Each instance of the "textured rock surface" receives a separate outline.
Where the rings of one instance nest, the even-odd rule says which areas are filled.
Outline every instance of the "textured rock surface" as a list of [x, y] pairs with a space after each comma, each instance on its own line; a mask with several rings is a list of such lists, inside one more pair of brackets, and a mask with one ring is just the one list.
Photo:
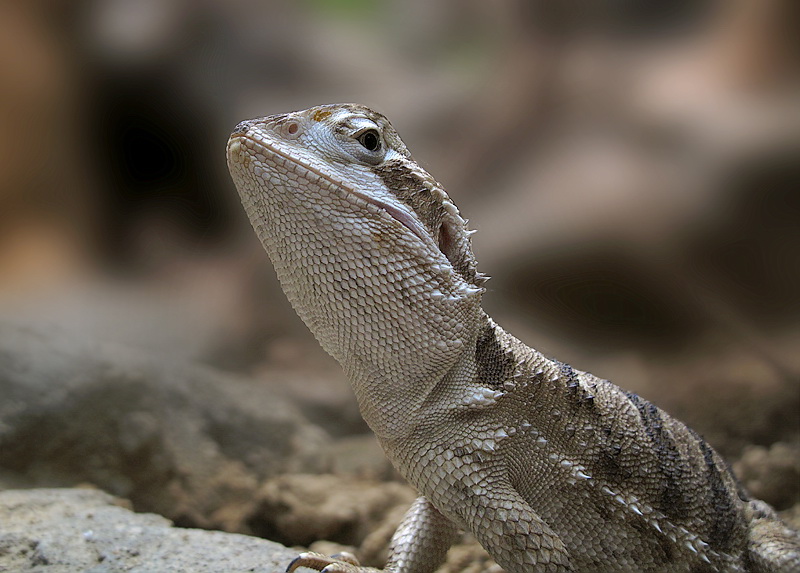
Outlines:
[[160, 571], [205, 573], [228, 571], [246, 571], [264, 573], [282, 572], [297, 553], [276, 543], [241, 535], [172, 527], [169, 521], [157, 515], [133, 513], [125, 507], [125, 502], [100, 491], [87, 489], [42, 489], [38, 490], [7, 490], [0, 493], [0, 571], [64, 573], [79, 571], [106, 573], [122, 571], [142, 573]]
[[285, 475], [267, 482], [260, 491], [246, 523], [253, 534], [287, 544], [309, 545], [317, 540], [323, 539], [346, 546], [355, 547], [360, 558], [366, 565], [382, 566], [386, 561], [388, 544], [402, 517], [417, 495], [408, 485], [394, 482], [382, 483], [373, 481], [355, 480], [332, 475]]
[[[742, 456], [733, 466], [734, 470], [744, 485], [753, 496], [763, 500], [777, 508], [791, 508], [800, 496], [800, 445], [781, 442], [777, 442], [768, 448], [761, 446], [752, 445], [745, 448]], [[800, 519], [793, 522], [796, 527], [800, 528]], [[800, 503], [795, 506], [800, 509]]]
[[317, 473], [330, 467], [327, 435], [300, 415], [293, 406], [255, 382], [114, 345], [91, 342], [59, 334], [0, 324], [0, 463], [0, 482], [10, 486], [68, 486], [87, 482], [132, 501], [137, 510], [160, 513], [182, 525], [229, 529], [239, 506], [249, 503], [263, 480], [288, 472]]

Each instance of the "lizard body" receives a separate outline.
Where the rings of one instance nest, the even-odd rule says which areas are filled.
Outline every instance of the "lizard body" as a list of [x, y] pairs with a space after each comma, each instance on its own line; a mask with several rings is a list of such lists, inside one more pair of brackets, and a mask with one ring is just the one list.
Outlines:
[[[241, 122], [228, 141], [228, 164], [246, 210], [292, 305], [322, 345], [341, 364], [351, 382], [362, 413], [395, 467], [421, 493], [395, 534], [386, 573], [434, 572], [460, 528], [472, 532], [494, 559], [508, 572], [624, 571], [755, 572], [800, 570], [800, 540], [765, 503], [748, 498], [718, 454], [696, 433], [645, 400], [599, 378], [543, 356], [501, 329], [480, 307], [485, 277], [478, 273], [466, 222], [440, 185], [418, 165], [385, 117], [363, 106], [344, 103]], [[289, 569], [304, 565], [328, 572], [376, 571], [351, 562], [306, 552]]]

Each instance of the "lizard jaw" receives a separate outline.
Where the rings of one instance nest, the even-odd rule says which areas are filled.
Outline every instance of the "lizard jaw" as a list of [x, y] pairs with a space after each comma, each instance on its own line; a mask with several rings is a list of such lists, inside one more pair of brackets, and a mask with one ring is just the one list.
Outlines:
[[359, 191], [334, 177], [329, 173], [315, 168], [311, 165], [301, 161], [285, 152], [265, 138], [255, 137], [248, 133], [235, 133], [231, 137], [228, 144], [228, 155], [232, 162], [248, 161], [246, 156], [248, 152], [242, 149], [242, 140], [247, 140], [256, 146], [259, 151], [269, 154], [283, 162], [290, 162], [310, 172], [327, 181], [342, 191], [347, 195], [377, 207], [406, 228], [424, 243], [428, 244], [432, 242], [430, 234], [418, 220], [399, 205], [393, 205], [378, 198]]

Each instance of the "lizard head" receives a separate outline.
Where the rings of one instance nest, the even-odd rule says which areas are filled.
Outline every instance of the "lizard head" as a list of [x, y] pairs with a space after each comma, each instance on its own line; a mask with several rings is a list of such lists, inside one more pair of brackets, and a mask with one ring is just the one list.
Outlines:
[[342, 363], [353, 380], [353, 369], [370, 371], [390, 367], [426, 370], [446, 368], [472, 331], [470, 323], [481, 318], [480, 301], [485, 278], [477, 272], [466, 222], [441, 186], [415, 162], [394, 128], [384, 116], [360, 105], [345, 104], [324, 106], [241, 122], [228, 142], [228, 165], [249, 217], [275, 267], [285, 292], [297, 311], [327, 351]]
[[[231, 144], [242, 138], [271, 145], [273, 152], [279, 154], [282, 147], [289, 152], [293, 161], [327, 169], [327, 173], [358, 203], [359, 198], [380, 209], [365, 211], [365, 215], [389, 216], [405, 227], [423, 243], [433, 243], [449, 262], [453, 270], [474, 287], [479, 287], [487, 280], [478, 270], [469, 239], [472, 233], [441, 185], [413, 160], [410, 153], [396, 131], [384, 116], [366, 107], [353, 104], [320, 106], [299, 112], [276, 115], [239, 123], [231, 137]], [[233, 149], [242, 149], [237, 143]]]

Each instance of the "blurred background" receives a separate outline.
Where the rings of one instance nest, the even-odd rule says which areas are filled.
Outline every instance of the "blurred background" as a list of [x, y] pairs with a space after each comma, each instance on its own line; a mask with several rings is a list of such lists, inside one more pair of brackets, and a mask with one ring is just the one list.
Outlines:
[[482, 271], [492, 276], [484, 304], [495, 319], [529, 345], [648, 397], [701, 431], [723, 454], [736, 461], [746, 448], [783, 442], [791, 492], [782, 509], [796, 502], [800, 407], [800, 3], [793, 0], [484, 1], [364, 0], [34, 0], [0, 5], [0, 307], [4, 321], [66, 333], [75, 339], [104, 340], [249, 376], [295, 400], [334, 436], [364, 432], [346, 382], [291, 310], [241, 209], [224, 161], [228, 133], [240, 120], [327, 103], [360, 102], [387, 114], [419, 162], [444, 185], [478, 233], [472, 240]]

